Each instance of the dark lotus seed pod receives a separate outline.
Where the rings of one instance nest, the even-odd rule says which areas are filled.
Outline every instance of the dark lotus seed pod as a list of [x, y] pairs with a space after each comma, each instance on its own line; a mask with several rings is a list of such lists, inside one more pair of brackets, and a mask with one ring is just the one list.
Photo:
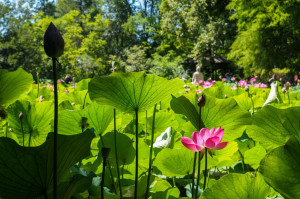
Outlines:
[[22, 120], [23, 116], [23, 114], [24, 113], [20, 112], [19, 117], [20, 120]]
[[44, 49], [46, 53], [49, 57], [59, 57], [63, 54], [64, 48], [64, 40], [61, 35], [60, 33], [53, 23], [51, 22], [46, 31], [44, 37]]
[[102, 156], [103, 158], [107, 158], [109, 154], [110, 150], [110, 148], [107, 148], [103, 147], [101, 151], [102, 151]]
[[7, 118], [7, 114], [4, 108], [1, 108], [0, 111], [0, 118], [5, 119]]
[[204, 94], [200, 96], [198, 100], [198, 106], [203, 107], [205, 104], [205, 100], [206, 102], [205, 98]]
[[226, 100], [228, 97], [226, 93], [224, 97]]

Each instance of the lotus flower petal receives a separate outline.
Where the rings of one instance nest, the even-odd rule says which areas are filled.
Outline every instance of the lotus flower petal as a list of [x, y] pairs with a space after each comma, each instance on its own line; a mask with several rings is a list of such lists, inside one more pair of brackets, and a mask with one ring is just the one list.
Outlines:
[[215, 149], [219, 150], [225, 148], [228, 144], [228, 142], [221, 142], [223, 143], [219, 143], [219, 144], [215, 146]]

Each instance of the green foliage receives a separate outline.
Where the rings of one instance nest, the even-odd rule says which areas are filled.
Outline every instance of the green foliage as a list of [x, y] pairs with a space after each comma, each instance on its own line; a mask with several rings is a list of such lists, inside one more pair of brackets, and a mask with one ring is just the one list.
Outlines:
[[173, 79], [179, 77], [179, 78], [188, 77], [181, 64], [181, 63], [185, 57], [185, 55], [176, 56], [175, 52], [173, 51], [169, 51], [167, 55], [162, 56], [158, 53], [156, 53], [152, 55], [153, 59], [151, 63], [152, 67], [149, 72], [156, 75], [170, 79]]
[[8, 105], [18, 98], [19, 96], [29, 90], [31, 86], [33, 80], [31, 75], [27, 73], [23, 70], [22, 69], [18, 69], [18, 70], [13, 72], [9, 72], [5, 70], [0, 70], [0, 106]]
[[295, 44], [299, 42], [299, 23], [297, 11], [299, 8], [299, 3], [294, 1], [266, 1], [260, 0], [253, 2], [238, 0], [234, 0], [228, 5], [228, 9], [234, 11], [231, 19], [237, 21], [238, 33], [229, 53], [228, 57], [236, 62], [240, 66], [244, 67], [246, 75], [249, 76], [258, 69], [264, 69], [267, 71], [271, 71], [275, 65], [280, 68], [286, 68], [297, 69], [299, 62], [299, 46]]
[[99, 103], [99, 104], [110, 105], [121, 110], [125, 112], [134, 112], [135, 110], [142, 111], [152, 108], [155, 104], [174, 93], [183, 86], [183, 82], [177, 79], [173, 80], [167, 80], [163, 78], [153, 75], [148, 75], [143, 72], [138, 73], [114, 73], [107, 77], [99, 77], [92, 79], [89, 85], [89, 91], [91, 99]]
[[296, 136], [299, 140], [300, 132], [299, 123], [300, 111], [300, 107], [294, 107], [283, 109], [278, 109], [271, 106], [265, 106], [256, 113], [253, 117], [252, 125], [247, 128], [247, 134], [255, 140], [260, 142], [263, 147], [267, 150], [273, 149], [280, 146], [283, 146], [291, 136]]
[[[29, 148], [20, 146], [12, 140], [8, 138], [0, 138], [0, 147], [2, 152], [0, 164], [1, 175], [1, 179], [7, 183], [1, 183], [0, 188], [1, 192], [0, 195], [4, 198], [28, 198], [44, 197], [52, 192], [53, 182], [53, 164], [52, 160], [53, 156], [53, 133], [51, 133], [45, 143], [38, 147]], [[76, 177], [72, 180], [67, 182], [62, 178], [76, 162], [89, 155], [90, 151], [90, 143], [94, 136], [94, 134], [90, 131], [88, 131], [83, 134], [71, 136], [58, 135], [58, 153], [57, 161], [58, 181], [60, 186], [66, 186], [67, 188], [60, 191], [60, 196], [64, 195], [67, 197], [73, 195], [78, 189], [78, 183], [86, 188], [91, 184], [91, 176], [86, 182], [86, 178], [80, 177]]]
[[240, 109], [240, 108], [236, 102], [233, 98], [225, 99], [218, 99], [209, 96], [205, 96], [206, 102], [201, 111], [201, 124], [200, 122], [199, 113], [200, 109], [197, 103], [199, 96], [191, 93], [177, 98], [173, 97], [171, 102], [171, 106], [175, 113], [185, 115], [197, 130], [199, 130], [202, 128], [208, 128], [208, 129], [221, 127], [227, 130], [224, 136], [224, 140], [233, 140], [241, 136], [246, 126], [251, 124], [250, 114]]
[[266, 156], [262, 161], [260, 165], [260, 172], [264, 177], [265, 181], [277, 191], [285, 198], [290, 198], [288, 199], [297, 198], [300, 196], [300, 174], [299, 169], [300, 163], [298, 158], [300, 153], [300, 145], [299, 140], [292, 137], [285, 145], [277, 148], [269, 152]]
[[223, 177], [219, 180], [211, 187], [206, 189], [203, 193], [200, 198], [203, 199], [217, 199], [221, 198], [226, 199], [238, 198], [253, 199], [264, 199], [268, 196], [270, 192], [270, 187], [266, 183], [261, 175], [257, 174], [255, 178], [250, 172], [245, 174], [230, 174]]

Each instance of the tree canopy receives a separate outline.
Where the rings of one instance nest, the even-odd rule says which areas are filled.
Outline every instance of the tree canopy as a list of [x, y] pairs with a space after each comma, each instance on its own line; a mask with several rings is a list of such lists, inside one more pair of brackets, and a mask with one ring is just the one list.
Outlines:
[[[194, 63], [203, 66], [204, 73], [207, 78], [212, 75], [212, 70], [217, 70], [224, 65], [215, 67], [214, 59], [230, 60], [225, 63], [231, 67], [222, 68], [221, 72], [234, 72], [231, 68], [243, 68], [245, 77], [258, 74], [268, 77], [274, 69], [286, 69], [292, 73], [299, 72], [300, 48], [299, 42], [300, 26], [299, 15], [300, 2], [296, 1], [262, 0], [253, 1], [239, 0], [190, 0], [142, 0], [138, 1], [118, 0], [41, 0], [25, 0], [13, 1], [5, 0], [0, 2], [0, 41], [0, 68], [12, 70], [20, 67], [33, 73], [38, 66], [42, 68], [41, 76], [48, 78], [50, 61], [43, 51], [43, 34], [50, 22], [54, 23], [61, 32], [66, 44], [64, 54], [60, 59], [60, 65], [63, 69], [62, 74], [70, 70], [76, 77], [83, 78], [106, 74], [114, 67], [119, 70], [134, 71], [139, 71], [143, 70], [169, 78], [180, 77], [187, 77], [195, 70], [194, 66], [183, 66], [182, 62], [188, 58], [195, 59]], [[211, 69], [204, 66], [208, 59], [212, 65]]]

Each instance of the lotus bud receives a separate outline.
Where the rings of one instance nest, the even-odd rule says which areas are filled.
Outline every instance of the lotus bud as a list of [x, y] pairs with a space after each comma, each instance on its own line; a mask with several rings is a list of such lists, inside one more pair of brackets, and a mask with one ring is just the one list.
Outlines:
[[46, 53], [49, 57], [59, 57], [63, 54], [64, 48], [64, 40], [61, 35], [60, 33], [53, 23], [51, 22], [46, 31], [44, 37], [44, 49]]
[[245, 91], [249, 91], [249, 87], [247, 86], [245, 86]]
[[20, 121], [21, 120], [23, 119], [23, 114], [24, 113], [20, 112], [19, 117]]
[[198, 103], [198, 106], [203, 107], [204, 106], [206, 101], [205, 98], [204, 94], [200, 96], [197, 103]]
[[105, 148], [104, 146], [101, 150], [103, 159], [104, 159], [108, 158], [110, 150], [110, 148]]

